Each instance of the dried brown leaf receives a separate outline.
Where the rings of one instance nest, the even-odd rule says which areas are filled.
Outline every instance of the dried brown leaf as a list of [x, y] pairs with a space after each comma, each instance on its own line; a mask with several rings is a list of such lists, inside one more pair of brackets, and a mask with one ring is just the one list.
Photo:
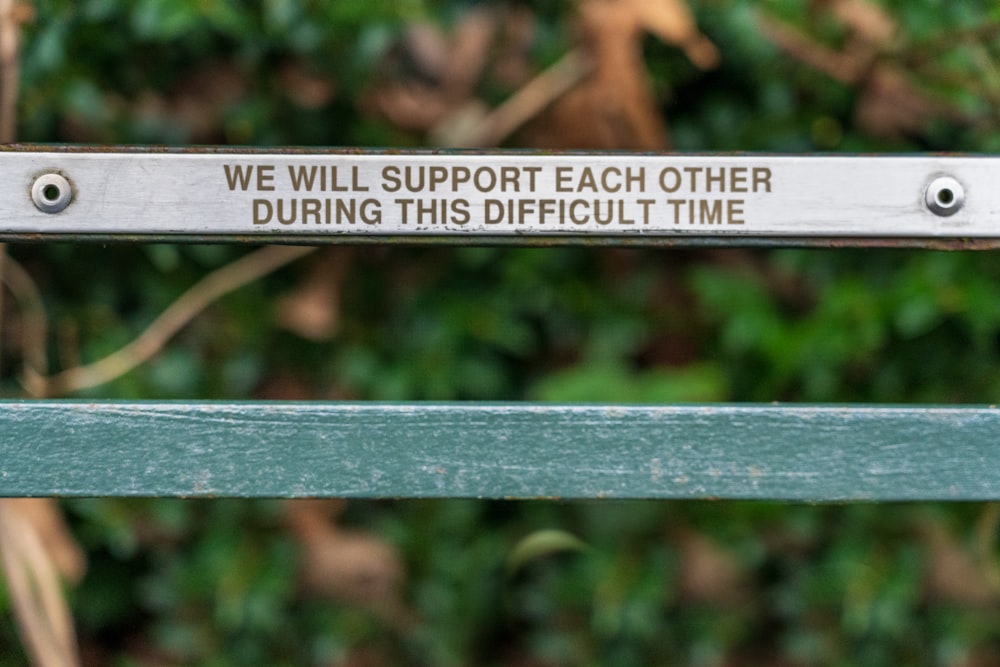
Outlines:
[[254, 397], [261, 400], [282, 401], [302, 401], [313, 400], [317, 398], [314, 388], [303, 378], [299, 375], [284, 371], [279, 371], [275, 374], [266, 377], [254, 391]]
[[948, 667], [995, 667], [1000, 664], [1000, 649], [989, 645], [971, 648], [968, 653], [955, 661], [950, 663]]
[[1000, 599], [1000, 594], [988, 571], [978, 560], [972, 550], [965, 547], [940, 521], [928, 518], [918, 526], [927, 549], [928, 556], [925, 577], [925, 587], [928, 598], [939, 603], [949, 603], [969, 607], [986, 607], [995, 605]]
[[865, 0], [826, 0], [829, 11], [843, 24], [850, 29], [855, 36], [872, 44], [884, 47], [889, 45], [897, 31], [897, 25], [893, 18], [881, 8]]
[[839, 0], [830, 4], [863, 37], [849, 42], [843, 51], [836, 51], [821, 44], [812, 37], [763, 12], [758, 13], [758, 24], [766, 38], [783, 51], [799, 61], [840, 81], [859, 88], [855, 111], [855, 122], [870, 135], [890, 139], [922, 134], [933, 119], [944, 118], [963, 123], [966, 116], [950, 104], [935, 99], [916, 85], [901, 65], [878, 57], [889, 44], [870, 41], [877, 38], [887, 42], [895, 32], [895, 25], [887, 18], [883, 21], [877, 17], [880, 11], [857, 0]]
[[245, 72], [232, 61], [215, 61], [200, 67], [165, 94], [155, 91], [147, 91], [140, 96], [132, 113], [147, 122], [158, 124], [169, 122], [186, 127], [191, 143], [205, 143], [218, 142], [221, 137], [222, 117], [227, 110], [244, 98], [249, 89], [249, 81]]
[[456, 111], [468, 104], [488, 59], [496, 30], [496, 15], [488, 9], [476, 8], [466, 12], [449, 34], [430, 22], [418, 22], [410, 25], [400, 41], [388, 51], [381, 66], [383, 82], [369, 90], [364, 96], [366, 106], [404, 130], [423, 132], [441, 128]]
[[395, 606], [403, 579], [403, 570], [399, 556], [394, 549], [376, 537], [357, 531], [330, 531], [313, 533], [303, 538], [304, 556], [302, 575], [307, 593], [380, 609]]
[[459, 100], [469, 99], [486, 65], [495, 36], [497, 25], [497, 18], [492, 11], [479, 7], [465, 12], [459, 20], [452, 33], [449, 46], [449, 59], [445, 78], [442, 84], [452, 98]]
[[334, 97], [336, 89], [329, 77], [309, 71], [304, 63], [295, 60], [286, 62], [280, 69], [278, 76], [279, 84], [287, 97], [300, 107], [307, 109], [318, 109], [328, 104]]
[[304, 338], [315, 341], [326, 341], [334, 337], [339, 328], [341, 291], [352, 261], [352, 249], [335, 247], [322, 250], [312, 263], [309, 274], [293, 293], [280, 299], [277, 305], [276, 318], [278, 324]]
[[842, 53], [829, 48], [818, 42], [814, 38], [765, 12], [758, 12], [756, 21], [764, 37], [778, 48], [797, 60], [844, 83], [853, 84], [860, 80], [868, 66], [866, 60], [849, 53]]
[[680, 527], [674, 531], [672, 538], [680, 556], [677, 590], [678, 597], [685, 602], [724, 607], [739, 604], [745, 600], [749, 592], [749, 577], [737, 557], [703, 534], [688, 527]]
[[669, 146], [666, 125], [656, 103], [642, 57], [641, 42], [644, 21], [634, 0], [588, 0], [579, 5], [577, 22], [580, 43], [579, 48], [592, 64], [593, 69], [589, 77], [558, 100], [526, 131], [525, 138], [530, 145], [542, 148], [565, 149], [610, 149], [663, 150]]
[[892, 139], [908, 135], [919, 135], [926, 131], [930, 122], [936, 118], [947, 117], [959, 120], [961, 115], [956, 109], [935, 100], [917, 88], [903, 71], [894, 65], [876, 65], [865, 80], [855, 108], [855, 119], [858, 125], [872, 136]]
[[496, 55], [491, 65], [491, 73], [498, 83], [512, 89], [516, 89], [532, 78], [534, 74], [530, 56], [537, 29], [537, 21], [535, 16], [527, 6], [510, 6], [503, 12], [495, 51]]
[[5, 501], [10, 510], [15, 512], [35, 530], [45, 550], [49, 555], [62, 577], [70, 583], [77, 584], [82, 580], [87, 568], [86, 558], [82, 549], [68, 528], [61, 510], [55, 500], [48, 498], [13, 498]]
[[40, 503], [35, 503], [28, 499], [0, 499], [0, 560], [21, 639], [33, 663], [41, 667], [72, 667], [80, 664], [72, 618], [59, 579], [59, 569], [54, 559], [62, 545], [53, 548], [51, 533], [52, 513]]
[[404, 65], [420, 79], [438, 86], [446, 78], [451, 56], [448, 37], [438, 25], [424, 20], [408, 24], [399, 47], [401, 57], [406, 61]]
[[380, 615], [393, 625], [410, 623], [411, 615], [402, 600], [401, 593], [405, 574], [401, 559], [396, 549], [376, 536], [354, 530], [342, 530], [334, 524], [335, 518], [344, 509], [343, 501], [313, 500], [292, 500], [285, 503], [287, 523], [292, 533], [299, 541], [302, 548], [301, 579], [305, 592], [310, 595], [329, 598], [344, 603], [358, 605]]
[[[402, 42], [389, 52], [384, 68], [389, 80], [366, 94], [367, 105], [402, 129], [432, 132], [432, 140], [443, 145], [490, 146], [499, 144], [511, 132], [548, 107], [548, 113], [523, 134], [529, 145], [546, 148], [604, 148], [659, 150], [668, 147], [666, 126], [650, 87], [642, 58], [641, 39], [646, 30], [683, 49], [699, 67], [711, 67], [718, 61], [718, 51], [699, 31], [684, 0], [587, 0], [579, 5], [577, 20], [580, 46], [563, 61], [586, 62], [593, 70], [586, 83], [577, 86], [577, 74], [562, 76], [564, 68], [555, 67], [528, 81], [528, 58], [535, 20], [529, 9], [473, 9], [463, 16], [449, 36], [431, 24], [412, 24]], [[474, 87], [485, 71], [500, 73], [507, 79], [526, 83], [501, 107], [488, 112], [474, 95]], [[495, 54], [493, 68], [486, 68], [491, 53]]]
[[377, 88], [367, 95], [367, 105], [394, 125], [404, 130], [424, 132], [439, 124], [453, 108], [453, 102], [447, 98], [442, 90], [413, 82], [402, 82]]
[[717, 66], [720, 58], [718, 50], [712, 42], [699, 31], [693, 15], [684, 0], [627, 0], [628, 10], [634, 13], [641, 27], [668, 44], [681, 48], [689, 59], [699, 68], [708, 69]]
[[573, 50], [553, 65], [529, 81], [497, 108], [491, 110], [482, 102], [475, 100], [467, 103], [443, 120], [431, 133], [431, 140], [438, 145], [454, 147], [487, 147], [498, 146], [510, 135], [576, 86], [590, 71], [589, 63], [577, 50]]

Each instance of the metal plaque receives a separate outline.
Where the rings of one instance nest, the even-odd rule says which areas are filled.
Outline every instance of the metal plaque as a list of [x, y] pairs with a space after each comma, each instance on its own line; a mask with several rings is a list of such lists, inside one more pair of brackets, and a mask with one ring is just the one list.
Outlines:
[[150, 240], [239, 238], [267, 242], [313, 242], [394, 238], [413, 241], [426, 238], [525, 242], [594, 239], [664, 243], [687, 239], [1000, 239], [1000, 158], [928, 156], [850, 157], [769, 155], [464, 153], [349, 151], [147, 150], [71, 148], [10, 148], [0, 153], [0, 186], [4, 205], [0, 223], [0, 238], [37, 239], [51, 236]]

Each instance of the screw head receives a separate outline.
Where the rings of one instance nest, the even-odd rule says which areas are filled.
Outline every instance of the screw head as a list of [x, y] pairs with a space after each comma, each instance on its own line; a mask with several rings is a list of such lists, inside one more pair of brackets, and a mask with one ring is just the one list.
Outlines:
[[63, 176], [57, 173], [46, 173], [36, 178], [31, 188], [31, 198], [36, 208], [45, 213], [57, 213], [65, 209], [71, 202], [73, 198], [72, 188], [68, 180]]
[[944, 217], [954, 215], [964, 206], [965, 194], [963, 186], [954, 178], [947, 176], [939, 176], [931, 181], [925, 193], [925, 203], [928, 209], [936, 215]]

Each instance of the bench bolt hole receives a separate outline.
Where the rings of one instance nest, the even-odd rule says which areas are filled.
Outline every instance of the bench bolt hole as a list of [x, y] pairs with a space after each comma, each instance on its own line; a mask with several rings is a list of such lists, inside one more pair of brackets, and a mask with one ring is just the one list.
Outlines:
[[59, 173], [46, 173], [36, 178], [31, 188], [31, 198], [36, 208], [45, 213], [57, 213], [65, 209], [71, 202], [73, 198], [72, 188], [68, 180]]
[[956, 179], [945, 176], [935, 178], [928, 186], [925, 195], [925, 203], [928, 209], [936, 215], [944, 217], [951, 216], [960, 210], [964, 204], [964, 188]]

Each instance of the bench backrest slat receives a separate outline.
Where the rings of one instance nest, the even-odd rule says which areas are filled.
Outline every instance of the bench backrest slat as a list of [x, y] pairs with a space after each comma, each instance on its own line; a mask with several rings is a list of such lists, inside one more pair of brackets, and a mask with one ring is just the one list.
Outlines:
[[811, 501], [1000, 498], [999, 410], [992, 408], [920, 408], [721, 405], [676, 407], [509, 404], [247, 403], [27, 401], [0, 403], [0, 495], [459, 497], [524, 498], [550, 497], [705, 498], [795, 499]]

